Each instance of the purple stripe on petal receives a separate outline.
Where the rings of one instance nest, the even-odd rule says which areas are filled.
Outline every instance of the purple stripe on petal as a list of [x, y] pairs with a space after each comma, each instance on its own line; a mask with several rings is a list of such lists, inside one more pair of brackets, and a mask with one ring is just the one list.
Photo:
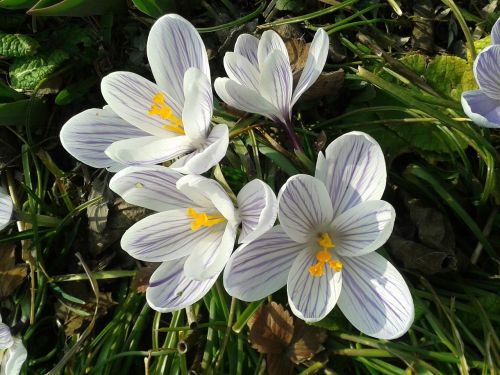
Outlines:
[[484, 49], [477, 57], [474, 63], [474, 72], [476, 80], [480, 87], [482, 92], [492, 99], [500, 100], [500, 45], [493, 45]]

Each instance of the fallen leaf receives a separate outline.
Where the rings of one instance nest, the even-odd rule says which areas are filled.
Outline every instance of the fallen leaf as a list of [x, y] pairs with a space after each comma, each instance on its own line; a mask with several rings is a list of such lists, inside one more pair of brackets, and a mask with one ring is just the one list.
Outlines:
[[[339, 70], [332, 72], [321, 73], [315, 83], [301, 96], [300, 100], [305, 101], [310, 101], [318, 99], [322, 97], [327, 96], [335, 95], [339, 92], [343, 85], [345, 75], [343, 70], [339, 68]], [[300, 78], [300, 72], [294, 75], [294, 80]]]
[[6, 244], [0, 246], [0, 299], [5, 298], [13, 294], [16, 289], [22, 284], [28, 273], [28, 266], [25, 264], [20, 264], [16, 265], [15, 260], [15, 253], [16, 245]]
[[132, 280], [131, 284], [131, 288], [138, 293], [145, 293], [147, 288], [149, 285], [149, 280], [154, 271], [155, 271], [161, 263], [155, 263], [157, 264], [152, 264], [145, 267], [142, 267], [138, 269], [136, 274]]
[[294, 336], [288, 351], [288, 356], [291, 361], [297, 364], [313, 358], [318, 353], [324, 349], [323, 344], [327, 337], [327, 334], [325, 330], [320, 328], [311, 326], [296, 318], [295, 325]]

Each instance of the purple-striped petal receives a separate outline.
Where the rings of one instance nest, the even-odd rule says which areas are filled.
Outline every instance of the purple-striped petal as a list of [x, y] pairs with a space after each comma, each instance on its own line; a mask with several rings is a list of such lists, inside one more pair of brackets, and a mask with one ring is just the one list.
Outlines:
[[208, 130], [213, 111], [213, 98], [211, 82], [207, 76], [201, 71], [195, 68], [191, 68], [186, 71], [184, 78], [184, 88], [185, 102], [182, 115], [182, 119], [184, 126], [184, 130], [187, 136], [194, 141], [203, 142], [207, 139]]
[[239, 243], [249, 243], [269, 230], [273, 226], [277, 216], [277, 212], [278, 208], [276, 196], [270, 187], [261, 180], [255, 179], [245, 185], [238, 194], [237, 199], [238, 209], [242, 224], [242, 227], [239, 238]]
[[114, 112], [123, 119], [147, 133], [161, 137], [176, 136], [180, 134], [170, 131], [165, 128], [167, 120], [163, 119], [157, 114], [151, 114], [149, 113], [153, 106], [159, 105], [153, 101], [156, 95], [161, 93], [165, 105], [169, 107], [175, 117], [181, 118], [182, 108], [177, 102], [155, 84], [144, 78], [134, 73], [126, 72], [113, 72], [102, 79], [101, 86], [101, 91], [104, 98]]
[[187, 259], [184, 266], [184, 271], [187, 276], [197, 280], [201, 280], [213, 277], [219, 274], [225, 266], [233, 250], [236, 237], [236, 233], [237, 223], [228, 223], [225, 228], [224, 232], [214, 232], [204, 239], [204, 246], [191, 254]]
[[268, 30], [263, 33], [259, 42], [257, 53], [259, 68], [261, 72], [263, 70], [264, 64], [267, 58], [272, 52], [277, 50], [281, 52], [285, 56], [289, 64], [288, 52], [286, 47], [282, 39], [274, 30]]
[[300, 97], [307, 89], [313, 85], [321, 73], [325, 64], [328, 54], [329, 38], [327, 34], [323, 29], [319, 28], [316, 33], [310, 46], [307, 60], [293, 94], [291, 106], [293, 106]]
[[257, 68], [246, 58], [234, 52], [227, 52], [224, 57], [224, 64], [225, 70], [229, 78], [234, 81], [242, 85], [252, 89], [256, 91], [259, 91], [260, 74]]
[[497, 45], [500, 44], [500, 17], [495, 23], [491, 31], [491, 44]]
[[314, 239], [316, 235], [327, 227], [331, 222], [333, 218], [332, 205], [327, 191], [323, 183], [317, 179], [309, 175], [299, 174], [288, 179], [281, 189], [278, 195], [278, 215], [281, 226], [291, 239], [300, 243], [305, 243]]
[[474, 63], [474, 75], [479, 86], [483, 93], [493, 99], [500, 100], [500, 45], [491, 45], [483, 50], [478, 55]]
[[118, 116], [107, 106], [102, 109], [95, 108], [86, 110], [74, 116], [65, 123], [62, 128], [60, 134], [61, 143], [68, 153], [78, 160], [95, 168], [107, 168], [111, 170], [116, 170], [122, 168], [123, 166], [109, 158], [104, 152], [108, 146], [117, 141], [125, 139], [148, 136], [149, 134], [130, 124]]
[[248, 34], [242, 34], [238, 36], [235, 45], [234, 52], [244, 57], [257, 69], [259, 69], [257, 53], [258, 51], [259, 39], [252, 35]]
[[284, 121], [281, 117], [280, 111], [271, 103], [267, 100], [258, 92], [229, 79], [230, 78], [217, 78], [214, 83], [214, 87], [217, 94], [225, 103], [234, 108], [250, 113], [256, 113], [267, 117], [274, 121]]
[[309, 271], [309, 268], [317, 263], [315, 252], [310, 249], [300, 252], [294, 261], [288, 276], [287, 287], [288, 299], [292, 312], [301, 319], [307, 322], [315, 322], [324, 318], [334, 307], [341, 292], [343, 271], [339, 272], [334, 272], [329, 266], [324, 265], [325, 270], [323, 276], [312, 276]]
[[199, 301], [211, 288], [217, 279], [218, 275], [204, 280], [199, 281], [188, 277], [184, 274], [184, 266], [185, 258], [162, 263], [158, 269], [153, 274], [150, 279], [149, 286], [146, 292], [146, 298], [150, 306], [155, 310], [164, 313], [175, 311], [185, 308]]
[[171, 95], [182, 107], [184, 103], [183, 79], [186, 71], [192, 67], [199, 69], [210, 79], [210, 72], [207, 54], [204, 44], [200, 36], [192, 24], [182, 17], [174, 14], [168, 14], [158, 19], [152, 27], [147, 40], [147, 55], [155, 80], [160, 88]]
[[167, 138], [152, 136], [128, 139], [115, 142], [105, 150], [106, 155], [116, 162], [127, 165], [147, 165], [156, 164], [174, 159], [175, 158], [184, 155], [193, 151], [194, 147], [191, 140], [186, 136], [179, 136]]
[[9, 223], [12, 215], [13, 209], [13, 203], [10, 197], [7, 193], [5, 189], [2, 187], [0, 187], [0, 230], [4, 229]]
[[[161, 212], [151, 215], [141, 220], [128, 229], [124, 234], [121, 240], [121, 248], [135, 258], [143, 261], [156, 262], [161, 262], [180, 258], [203, 250], [208, 242], [212, 240], [214, 233], [223, 231], [225, 226], [223, 223], [215, 225], [211, 227], [202, 227], [196, 230], [191, 229], [193, 218], [188, 215], [187, 209], [178, 209]], [[197, 212], [205, 212], [204, 208], [196, 207], [192, 207]], [[210, 212], [207, 214], [211, 215], [214, 213]]]
[[188, 175], [181, 178], [177, 183], [177, 188], [194, 202], [196, 202], [199, 206], [217, 210], [221, 214], [231, 223], [239, 222], [235, 214], [235, 208], [231, 200], [225, 190], [217, 181], [198, 175]]
[[278, 109], [282, 117], [287, 124], [290, 121], [291, 111], [291, 101], [293, 89], [293, 77], [291, 67], [288, 59], [288, 55], [283, 54], [280, 50], [276, 50], [271, 52], [265, 61], [261, 71], [260, 88], [260, 92], [265, 99], [271, 103]]
[[214, 126], [205, 141], [196, 149], [187, 155], [175, 161], [170, 167], [171, 168], [184, 174], [201, 174], [206, 172], [225, 157], [229, 143], [229, 133], [227, 125], [223, 124], [219, 124]]
[[335, 218], [332, 224], [333, 232], [332, 240], [335, 245], [334, 252], [342, 256], [360, 256], [376, 250], [384, 244], [388, 239], [392, 232], [396, 215], [394, 208], [389, 203], [379, 200], [363, 202], [356, 206], [344, 212]]
[[232, 296], [244, 301], [255, 301], [266, 297], [286, 285], [289, 271], [295, 259], [299, 252], [304, 251], [304, 245], [293, 241], [287, 235], [280, 226], [276, 226], [250, 243], [240, 246], [233, 254], [227, 264], [224, 273], [224, 286], [227, 292]]
[[22, 340], [18, 338], [14, 338], [13, 345], [7, 350], [2, 359], [1, 368], [1, 375], [18, 375], [21, 371], [23, 365], [26, 360], [27, 356], [27, 351], [23, 344]]
[[7, 325], [1, 322], [0, 323], [0, 350], [2, 350], [10, 348], [13, 344], [13, 338], [11, 334], [10, 329]]
[[143, 167], [128, 167], [122, 170], [112, 177], [109, 183], [109, 188], [122, 197], [128, 203], [159, 212], [175, 209], [193, 207], [193, 202], [177, 189], [176, 183], [183, 175], [163, 166], [145, 166]]
[[384, 156], [378, 143], [370, 136], [361, 132], [351, 132], [336, 138], [327, 148], [325, 152], [326, 160], [321, 161], [323, 167], [316, 169], [316, 177], [324, 182], [333, 204], [334, 218], [348, 209], [366, 200], [380, 200], [386, 185], [386, 168]]
[[461, 101], [463, 109], [467, 116], [477, 125], [481, 127], [492, 128], [500, 128], [500, 100], [493, 99], [489, 97], [480, 90], [476, 90], [472, 91], [466, 91], [462, 93]]
[[342, 258], [343, 268], [342, 273], [343, 279], [342, 290], [338, 303], [339, 307], [348, 320], [360, 331], [370, 336], [381, 339], [394, 339], [403, 335], [410, 328], [414, 318], [414, 308], [412, 298], [406, 282], [394, 266], [379, 254], [373, 252], [364, 256], [356, 257]]

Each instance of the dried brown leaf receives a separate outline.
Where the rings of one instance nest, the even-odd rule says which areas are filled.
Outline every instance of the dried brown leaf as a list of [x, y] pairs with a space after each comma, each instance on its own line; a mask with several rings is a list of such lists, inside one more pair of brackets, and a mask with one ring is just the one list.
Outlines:
[[294, 364], [290, 361], [285, 353], [278, 353], [276, 354], [267, 354], [266, 358], [267, 360], [267, 371], [269, 375], [288, 375], [293, 374]]
[[[307, 101], [315, 100], [325, 96], [336, 95], [340, 90], [343, 84], [345, 75], [343, 70], [339, 68], [339, 70], [332, 72], [321, 73], [315, 83], [301, 96], [300, 100]], [[301, 71], [294, 74], [294, 81], [300, 77]]]
[[311, 326], [296, 318], [294, 336], [288, 351], [289, 359], [296, 364], [312, 359], [315, 355], [324, 349], [323, 344], [327, 337], [327, 334], [325, 330], [320, 328]]
[[149, 280], [154, 271], [157, 269], [160, 264], [161, 263], [154, 264], [139, 268], [137, 272], [132, 281], [131, 286], [134, 291], [135, 289], [137, 293], [145, 293], [147, 288], [149, 284]]
[[12, 295], [17, 288], [22, 284], [28, 273], [28, 268], [26, 264], [22, 264], [16, 265], [15, 260], [15, 245], [4, 244], [0, 246], [0, 298], [4, 298]]

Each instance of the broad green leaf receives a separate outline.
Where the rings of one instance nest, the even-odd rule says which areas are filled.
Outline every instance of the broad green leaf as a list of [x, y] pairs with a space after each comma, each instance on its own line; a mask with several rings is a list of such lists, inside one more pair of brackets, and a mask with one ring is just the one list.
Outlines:
[[132, 0], [135, 6], [142, 12], [154, 18], [158, 18], [167, 13], [175, 10], [175, 0]]
[[299, 173], [295, 166], [283, 155], [270, 147], [259, 144], [258, 148], [261, 153], [271, 160], [280, 168], [286, 173], [290, 176], [294, 175]]
[[0, 103], [0, 126], [21, 126], [26, 124], [35, 125], [42, 125], [45, 121], [48, 115], [48, 111], [44, 102], [39, 99], [31, 98], [9, 103]]
[[[475, 41], [474, 42], [475, 49], [477, 54], [479, 54], [484, 48], [488, 47], [491, 43], [491, 36], [489, 35], [485, 37]], [[471, 56], [470, 50], [471, 49], [467, 48], [467, 59], [470, 60], [472, 59]]]
[[20, 57], [33, 55], [39, 47], [39, 43], [34, 39], [28, 36], [20, 34], [7, 34], [0, 31], [0, 55], [6, 57]]
[[63, 62], [69, 58], [69, 55], [65, 52], [61, 50], [57, 50], [50, 53], [41, 54], [36, 56], [19, 58], [10, 66], [9, 76], [11, 81], [11, 86], [17, 89], [30, 90], [35, 89], [37, 85], [55, 71]]
[[81, 17], [106, 14], [112, 12], [124, 3], [120, 0], [64, 0], [60, 1], [48, 0], [41, 0], [32, 7], [27, 13], [33, 16], [68, 16]]
[[88, 90], [96, 83], [98, 77], [91, 77], [89, 79], [77, 82], [73, 84], [69, 85], [60, 91], [57, 95], [54, 102], [58, 105], [67, 105], [75, 100], [80, 98], [87, 94]]
[[276, 5], [276, 9], [283, 11], [288, 11], [297, 12], [301, 11], [304, 7], [305, 3], [304, 0], [277, 0]]
[[11, 9], [11, 10], [18, 9], [26, 9], [31, 7], [37, 3], [37, 0], [0, 0], [0, 8]]
[[0, 103], [10, 102], [23, 99], [25, 96], [11, 88], [2, 82], [0, 80]]

